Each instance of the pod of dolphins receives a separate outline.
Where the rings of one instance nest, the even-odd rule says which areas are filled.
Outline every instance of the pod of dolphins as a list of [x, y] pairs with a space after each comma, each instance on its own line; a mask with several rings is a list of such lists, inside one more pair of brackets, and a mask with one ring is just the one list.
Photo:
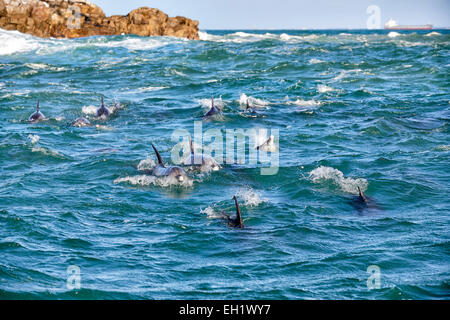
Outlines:
[[[218, 171], [221, 167], [214, 158], [208, 155], [198, 154], [195, 153], [194, 146], [191, 138], [189, 135], [190, 155], [182, 161], [183, 165], [203, 172]], [[158, 163], [152, 170], [144, 170], [145, 173], [150, 174], [156, 177], [165, 177], [174, 178], [177, 183], [182, 183], [188, 179], [188, 176], [183, 168], [179, 166], [169, 166], [165, 164], [157, 148], [152, 143], [152, 147], [157, 157]], [[236, 196], [233, 197], [235, 203], [236, 213], [233, 218], [227, 213], [221, 211], [222, 219], [226, 221], [228, 226], [234, 228], [244, 228], [243, 221], [238, 201]], [[358, 185], [359, 196], [353, 198], [352, 205], [360, 212], [367, 208], [375, 207], [374, 201], [363, 193]], [[101, 105], [96, 112], [96, 118], [105, 120], [113, 113], [105, 106], [103, 97], [101, 97]], [[36, 111], [28, 118], [28, 123], [36, 123], [48, 119], [40, 112], [39, 99], [37, 99]], [[200, 118], [206, 120], [218, 115], [221, 115], [222, 111], [214, 103], [214, 99], [212, 96], [210, 110]], [[71, 124], [75, 127], [89, 127], [93, 126], [89, 120], [83, 117], [79, 117]], [[274, 136], [272, 135], [263, 143], [255, 148], [258, 150], [263, 150], [270, 151], [274, 142]], [[247, 99], [246, 106], [246, 110], [250, 112], [254, 112], [255, 106], [251, 107]], [[117, 110], [117, 105], [115, 100], [113, 110]]]

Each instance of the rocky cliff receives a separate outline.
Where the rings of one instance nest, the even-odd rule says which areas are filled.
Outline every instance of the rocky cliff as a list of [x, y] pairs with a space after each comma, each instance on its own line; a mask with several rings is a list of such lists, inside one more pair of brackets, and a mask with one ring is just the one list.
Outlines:
[[106, 17], [101, 8], [85, 0], [0, 0], [0, 28], [19, 31], [41, 37], [74, 38], [98, 35], [109, 35], [132, 34], [143, 36], [172, 36], [193, 39], [199, 39], [198, 30], [198, 21], [179, 16], [175, 17], [170, 17], [158, 9], [144, 7], [131, 11], [127, 16], [116, 16]]

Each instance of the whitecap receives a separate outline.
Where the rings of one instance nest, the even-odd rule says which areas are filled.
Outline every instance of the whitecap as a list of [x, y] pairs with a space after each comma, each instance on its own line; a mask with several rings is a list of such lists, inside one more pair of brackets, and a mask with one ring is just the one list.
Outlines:
[[241, 199], [242, 203], [247, 206], [257, 206], [261, 204], [261, 203], [268, 202], [268, 199], [261, 198], [261, 195], [253, 189], [251, 188], [242, 188], [238, 191], [237, 195], [239, 199]]
[[440, 36], [441, 34], [441, 33], [433, 31], [429, 33], [424, 36]]
[[358, 194], [358, 185], [363, 191], [367, 190], [368, 185], [368, 181], [364, 178], [360, 178], [354, 179], [345, 177], [343, 173], [339, 170], [331, 167], [321, 166], [311, 171], [309, 177], [313, 183], [320, 183], [324, 181], [330, 181], [340, 188], [345, 192], [354, 194]]
[[321, 102], [313, 99], [309, 100], [298, 99], [294, 101], [289, 101], [285, 104], [290, 105], [295, 105], [303, 107], [316, 107], [321, 105]]
[[397, 32], [393, 31], [392, 31], [390, 32], [389, 32], [387, 36], [390, 38], [394, 38], [400, 36], [401, 34]]
[[156, 165], [156, 162], [151, 158], [147, 157], [146, 159], [140, 161], [137, 167], [138, 170], [140, 171], [153, 169]]
[[175, 178], [171, 176], [157, 177], [150, 175], [138, 175], [134, 176], [129, 176], [122, 178], [118, 178], [114, 180], [114, 184], [124, 183], [128, 183], [134, 185], [147, 186], [152, 185], [161, 187], [180, 186], [185, 187], [189, 187], [193, 185], [193, 180], [190, 179], [186, 179], [181, 183]]
[[83, 106], [82, 108], [82, 112], [85, 114], [92, 115], [96, 115], [97, 113], [98, 107], [96, 106], [91, 105], [87, 106]]
[[313, 64], [324, 63], [325, 61], [319, 59], [313, 58], [312, 57], [309, 61], [310, 64]]
[[[204, 98], [202, 99], [198, 99], [196, 100], [203, 108], [208, 110], [211, 109], [212, 105], [212, 103], [211, 98]], [[219, 98], [214, 98], [214, 105], [220, 109], [222, 110], [224, 108], [225, 104], [222, 99], [221, 97]]]
[[0, 47], [0, 55], [8, 55], [16, 53], [25, 52], [35, 50], [39, 48], [39, 42], [31, 36], [23, 34], [17, 31], [7, 31], [0, 28], [0, 43], [3, 43]]
[[41, 153], [45, 155], [48, 155], [59, 158], [65, 158], [63, 155], [58, 152], [54, 150], [49, 149], [42, 147], [33, 147], [32, 150], [32, 152], [37, 152]]
[[39, 135], [35, 135], [29, 134], [28, 137], [29, 141], [30, 139], [31, 144], [36, 144], [38, 141], [39, 143], [40, 137]]
[[157, 91], [162, 90], [168, 88], [163, 86], [159, 87], [155, 87], [149, 86], [151, 87], [145, 87], [136, 89], [140, 92], [146, 92]]
[[268, 101], [260, 99], [250, 96], [248, 96], [244, 93], [242, 93], [239, 100], [238, 101], [241, 107], [245, 109], [247, 105], [247, 100], [249, 103], [250, 107], [255, 108], [260, 108], [269, 106], [270, 103]]
[[317, 91], [320, 93], [324, 93], [334, 91], [335, 91], [337, 90], [329, 86], [323, 84], [319, 84], [317, 87]]
[[201, 209], [200, 212], [201, 214], [205, 214], [206, 215], [208, 219], [217, 219], [224, 218], [224, 215], [220, 212], [215, 211], [213, 207], [209, 206], [204, 209]]
[[98, 125], [98, 124], [95, 126], [97, 130], [108, 131], [113, 131], [114, 129], [113, 127], [102, 125]]

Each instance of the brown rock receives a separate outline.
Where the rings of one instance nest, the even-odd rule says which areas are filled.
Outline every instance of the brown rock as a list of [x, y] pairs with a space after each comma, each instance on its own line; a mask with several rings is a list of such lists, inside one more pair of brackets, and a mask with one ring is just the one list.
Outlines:
[[0, 27], [9, 30], [17, 30], [41, 37], [58, 37], [73, 38], [97, 35], [110, 35], [131, 34], [143, 36], [173, 36], [191, 39], [199, 39], [198, 32], [198, 22], [184, 17], [178, 17], [170, 18], [160, 10], [144, 7], [132, 11], [126, 16], [117, 16], [106, 17], [101, 8], [84, 0], [0, 0]]
[[4, 0], [0, 0], [0, 17], [2, 17], [6, 16], [7, 12], [6, 6], [4, 2]]

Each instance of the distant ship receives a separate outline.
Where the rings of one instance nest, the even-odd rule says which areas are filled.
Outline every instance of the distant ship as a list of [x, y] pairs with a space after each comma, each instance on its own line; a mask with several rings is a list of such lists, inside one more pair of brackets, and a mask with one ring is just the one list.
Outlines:
[[420, 25], [398, 25], [396, 21], [392, 19], [391, 19], [386, 23], [384, 28], [388, 30], [430, 30], [434, 27], [433, 26], [432, 24]]

